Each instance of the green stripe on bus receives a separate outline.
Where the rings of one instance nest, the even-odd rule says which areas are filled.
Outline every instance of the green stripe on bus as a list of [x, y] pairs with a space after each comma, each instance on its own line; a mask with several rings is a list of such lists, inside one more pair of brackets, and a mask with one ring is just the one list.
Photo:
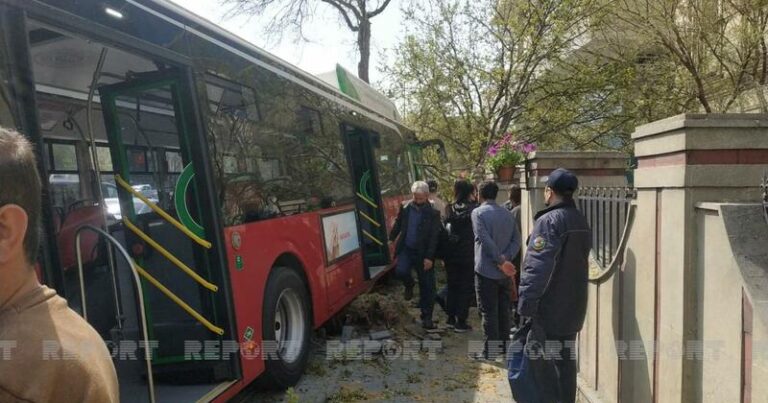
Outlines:
[[174, 201], [178, 217], [182, 224], [199, 237], [204, 238], [205, 234], [204, 228], [194, 220], [189, 211], [186, 194], [190, 183], [194, 176], [194, 171], [191, 163], [189, 163], [183, 170], [178, 179], [175, 188]]

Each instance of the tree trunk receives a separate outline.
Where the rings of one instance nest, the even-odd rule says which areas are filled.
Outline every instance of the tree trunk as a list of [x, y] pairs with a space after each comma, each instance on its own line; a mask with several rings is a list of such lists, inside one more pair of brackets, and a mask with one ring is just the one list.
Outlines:
[[360, 51], [360, 58], [358, 66], [358, 77], [369, 84], [369, 72], [370, 50], [371, 28], [370, 20], [366, 17], [364, 17], [359, 24], [357, 43]]

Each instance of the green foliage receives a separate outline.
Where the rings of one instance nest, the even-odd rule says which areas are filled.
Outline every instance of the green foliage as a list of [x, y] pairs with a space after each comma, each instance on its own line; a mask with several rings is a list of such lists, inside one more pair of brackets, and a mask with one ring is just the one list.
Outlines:
[[284, 399], [285, 403], [296, 403], [300, 402], [300, 397], [293, 387], [286, 389], [285, 397]]
[[514, 167], [524, 160], [524, 156], [521, 152], [511, 149], [511, 147], [505, 146], [496, 155], [487, 157], [485, 162], [487, 167], [492, 171], [498, 171], [502, 167], [510, 166]]
[[394, 51], [395, 63], [382, 69], [388, 74], [389, 94], [400, 99], [406, 121], [423, 138], [443, 138], [454, 167], [469, 170], [479, 165], [498, 167], [508, 155], [492, 157], [484, 153], [504, 132], [511, 131], [547, 150], [632, 150], [631, 134], [636, 126], [684, 112], [717, 112], [768, 111], [765, 88], [768, 83], [768, 0], [656, 0], [652, 1], [528, 0], [428, 0], [406, 13], [407, 35]]
[[354, 402], [368, 400], [370, 397], [363, 388], [357, 385], [341, 385], [341, 387], [334, 393], [329, 396], [326, 401], [334, 403], [339, 403]]
[[408, 34], [394, 50], [395, 63], [381, 67], [388, 77], [388, 93], [401, 100], [406, 123], [415, 129], [422, 139], [441, 138], [446, 143], [453, 167], [463, 170], [471, 170], [483, 163], [486, 156], [485, 150], [505, 133], [520, 116], [536, 78], [555, 61], [567, 53], [586, 30], [588, 18], [595, 15], [599, 0], [425, 0], [404, 11]]
[[537, 77], [520, 118], [515, 122], [516, 128], [530, 134], [543, 147], [550, 149], [600, 150], [605, 149], [632, 151], [631, 134], [636, 126], [684, 112], [721, 112], [766, 109], [763, 97], [765, 52], [760, 49], [768, 19], [768, 9], [764, 0], [747, 0], [739, 2], [660, 0], [639, 7], [636, 3], [622, 0], [611, 4], [604, 9], [604, 19], [594, 21], [590, 29], [590, 40], [568, 57], [560, 59], [544, 74]]
[[714, 112], [768, 110], [764, 94], [764, 87], [768, 81], [766, 37], [768, 24], [768, 0], [696, 0], [658, 0], [642, 5], [634, 0], [619, 0], [611, 4], [610, 12], [616, 23], [603, 28], [602, 34], [616, 49], [628, 45], [646, 53], [644, 63], [671, 62], [676, 72], [675, 88], [684, 96], [696, 101], [688, 106], [688, 110]]

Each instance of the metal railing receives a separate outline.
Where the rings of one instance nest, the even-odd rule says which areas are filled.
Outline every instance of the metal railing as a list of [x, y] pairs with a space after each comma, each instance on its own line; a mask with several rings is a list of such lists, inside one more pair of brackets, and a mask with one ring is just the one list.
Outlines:
[[762, 195], [763, 213], [764, 219], [768, 225], [768, 173], [764, 173], [762, 178], [760, 187]]
[[598, 265], [604, 270], [608, 269], [624, 245], [631, 216], [631, 204], [636, 195], [635, 190], [630, 188], [586, 187], [578, 190], [577, 205], [586, 218], [592, 231], [593, 256]]
[[[144, 355], [146, 366], [150, 402], [155, 403], [155, 398], [154, 381], [153, 377], [150, 344], [145, 307], [144, 295], [142, 289], [139, 273], [133, 260], [123, 246], [112, 236], [102, 229], [91, 225], [84, 225], [76, 231], [76, 246], [80, 292], [83, 316], [87, 322], [86, 293], [82, 258], [80, 250], [80, 236], [84, 230], [92, 231], [107, 239], [110, 245], [115, 248], [130, 266], [133, 281], [134, 291], [138, 301], [138, 309], [141, 322], [140, 322], [143, 340], [145, 344]], [[118, 315], [120, 315], [119, 306], [119, 298], [117, 295], [117, 289], [115, 277], [114, 268], [112, 268], [112, 276], [115, 295], [115, 302], [118, 307]], [[118, 325], [122, 328], [121, 322], [122, 318], [118, 317]]]

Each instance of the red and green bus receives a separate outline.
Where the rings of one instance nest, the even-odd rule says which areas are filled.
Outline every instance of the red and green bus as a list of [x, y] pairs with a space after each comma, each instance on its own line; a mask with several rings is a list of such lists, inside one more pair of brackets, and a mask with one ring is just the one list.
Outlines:
[[44, 238], [38, 265], [40, 279], [61, 293], [94, 327], [113, 348], [123, 401], [226, 401], [257, 380], [268, 386], [284, 388], [297, 382], [307, 362], [311, 332], [329, 320], [391, 268], [392, 250], [386, 235], [412, 180], [419, 178], [419, 147], [414, 134], [401, 124], [391, 103], [337, 69], [338, 86], [306, 73], [169, 2], [156, 0], [0, 0], [0, 125], [18, 129], [36, 144], [44, 186]]

